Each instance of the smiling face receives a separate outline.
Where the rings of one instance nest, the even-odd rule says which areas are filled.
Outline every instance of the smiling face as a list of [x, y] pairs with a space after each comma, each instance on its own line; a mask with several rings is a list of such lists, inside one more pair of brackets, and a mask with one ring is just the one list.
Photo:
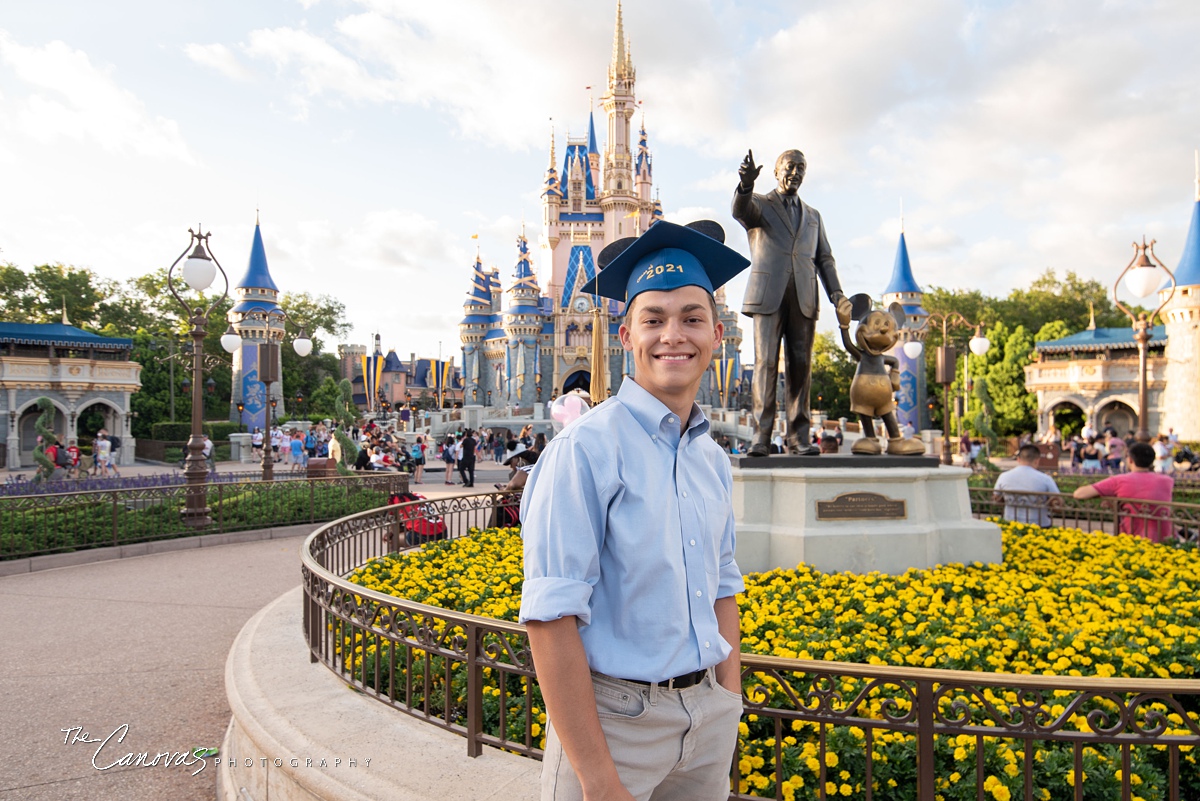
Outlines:
[[899, 341], [899, 327], [897, 321], [890, 313], [880, 310], [874, 310], [868, 314], [856, 330], [856, 337], [859, 347], [873, 354], [883, 353], [893, 347]]
[[686, 286], [668, 291], [646, 291], [638, 294], [618, 332], [623, 349], [634, 354], [636, 382], [686, 420], [686, 411], [694, 399], [703, 375], [711, 361], [714, 350], [719, 347], [724, 327], [713, 316], [711, 296], [700, 286]]
[[775, 173], [778, 183], [778, 190], [781, 194], [790, 195], [796, 194], [805, 177], [806, 171], [806, 159], [800, 151], [790, 150], [780, 155], [775, 166]]

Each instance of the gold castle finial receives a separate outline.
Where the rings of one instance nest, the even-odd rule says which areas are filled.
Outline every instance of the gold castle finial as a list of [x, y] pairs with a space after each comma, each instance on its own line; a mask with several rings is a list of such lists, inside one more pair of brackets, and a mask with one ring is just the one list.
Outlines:
[[1089, 300], [1089, 312], [1090, 316], [1089, 323], [1086, 330], [1096, 330], [1096, 324], [1094, 310], [1094, 302]]
[[610, 66], [610, 80], [625, 80], [631, 76], [631, 64], [629, 57], [626, 38], [624, 33], [623, 24], [622, 8], [620, 0], [617, 1], [616, 20], [614, 37], [612, 62]]

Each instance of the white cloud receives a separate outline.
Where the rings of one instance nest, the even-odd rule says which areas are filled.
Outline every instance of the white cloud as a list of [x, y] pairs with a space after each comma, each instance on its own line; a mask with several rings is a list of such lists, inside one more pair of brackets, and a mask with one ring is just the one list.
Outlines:
[[73, 49], [62, 41], [53, 41], [41, 47], [28, 47], [18, 44], [5, 31], [0, 31], [0, 60], [29, 90], [23, 98], [7, 97], [0, 106], [0, 117], [7, 118], [12, 129], [43, 144], [64, 138], [79, 141], [93, 141], [109, 152], [191, 163], [195, 161], [175, 121], [151, 114], [134, 94], [120, 87], [113, 78], [110, 70], [94, 67], [85, 51]]
[[544, 144], [549, 118], [564, 96], [581, 95], [584, 84], [600, 85], [604, 63], [574, 50], [556, 50], [556, 68], [547, 70], [541, 43], [561, 41], [563, 33], [558, 6], [544, 0], [536, 7], [527, 3], [515, 14], [512, 7], [479, 1], [462, 4], [452, 15], [439, 6], [362, 0], [363, 12], [340, 17], [328, 33], [290, 27], [265, 28], [250, 32], [244, 51], [253, 58], [269, 61], [283, 80], [293, 83], [288, 98], [304, 117], [316, 97], [336, 106], [342, 99], [365, 104], [409, 104], [448, 112], [462, 137], [490, 141], [509, 148], [525, 149]]
[[185, 54], [193, 61], [216, 71], [228, 78], [239, 81], [245, 81], [250, 79], [251, 73], [226, 46], [218, 43], [203, 45], [191, 43], [184, 47]]

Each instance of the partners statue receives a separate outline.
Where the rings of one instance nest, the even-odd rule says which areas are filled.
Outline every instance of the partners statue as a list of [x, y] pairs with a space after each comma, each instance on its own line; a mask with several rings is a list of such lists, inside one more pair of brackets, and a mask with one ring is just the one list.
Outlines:
[[[895, 414], [894, 394], [899, 388], [899, 363], [896, 357], [884, 354], [898, 343], [906, 317], [903, 306], [894, 302], [887, 310], [874, 309], [871, 296], [857, 293], [845, 306], [839, 306], [837, 313], [843, 345], [858, 364], [850, 388], [851, 411], [860, 418], [863, 436], [852, 445], [852, 454], [878, 455], [884, 451], [875, 434], [875, 418], [881, 419], [888, 434], [887, 454], [892, 455], [924, 455], [925, 447], [921, 441], [902, 437]], [[852, 341], [849, 332], [849, 322], [853, 317], [858, 324]]]
[[755, 165], [751, 150], [740, 165], [739, 180], [732, 203], [732, 216], [747, 230], [752, 266], [741, 313], [754, 318], [755, 362], [753, 385], [753, 410], [756, 432], [748, 456], [768, 456], [775, 417], [780, 343], [783, 339], [785, 375], [784, 392], [788, 452], [801, 455], [817, 455], [820, 449], [811, 445], [810, 393], [812, 352], [818, 312], [818, 276], [831, 303], [848, 311], [850, 306], [841, 289], [835, 264], [819, 213], [796, 196], [806, 172], [806, 157], [798, 150], [787, 150], [777, 158], [775, 170], [778, 187], [764, 195], [753, 193], [754, 182], [763, 168]]

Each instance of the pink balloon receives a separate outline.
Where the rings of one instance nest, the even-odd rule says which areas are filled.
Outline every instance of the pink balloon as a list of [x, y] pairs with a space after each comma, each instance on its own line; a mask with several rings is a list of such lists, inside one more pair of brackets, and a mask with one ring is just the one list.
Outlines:
[[589, 408], [586, 402], [580, 396], [568, 394], [557, 399], [551, 406], [551, 415], [552, 419], [564, 425], [574, 421], [584, 414]]

